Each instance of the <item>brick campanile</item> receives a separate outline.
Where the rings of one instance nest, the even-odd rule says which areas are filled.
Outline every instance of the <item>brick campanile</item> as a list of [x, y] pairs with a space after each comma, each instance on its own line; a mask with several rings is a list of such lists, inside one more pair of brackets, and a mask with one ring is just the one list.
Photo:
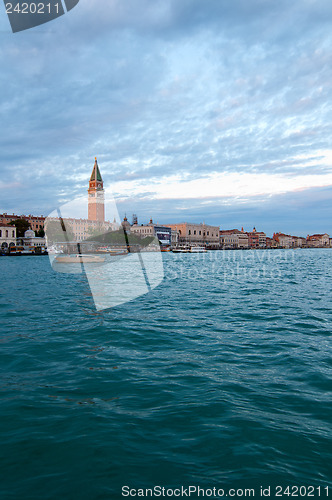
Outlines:
[[100, 222], [104, 222], [105, 220], [104, 195], [103, 182], [97, 162], [97, 158], [95, 158], [95, 162], [93, 168], [89, 183], [88, 196], [88, 219]]

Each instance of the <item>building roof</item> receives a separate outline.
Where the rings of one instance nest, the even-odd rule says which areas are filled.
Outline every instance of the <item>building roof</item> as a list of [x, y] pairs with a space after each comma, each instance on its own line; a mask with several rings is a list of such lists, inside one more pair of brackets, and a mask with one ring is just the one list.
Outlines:
[[266, 233], [259, 231], [255, 231], [257, 230], [250, 232], [246, 232], [245, 234], [253, 236], [257, 235], [257, 236], [261, 235], [266, 236]]
[[34, 216], [30, 214], [28, 215], [21, 215], [2, 213], [4, 214], [0, 214], [0, 219], [27, 219], [25, 220], [29, 219], [33, 220], [36, 219], [40, 220], [44, 220], [46, 218], [42, 215], [40, 216]]
[[96, 180], [102, 182], [103, 182], [102, 179], [101, 175], [97, 161], [97, 158], [95, 158], [95, 161], [92, 172], [90, 179], [90, 181], [94, 181]]
[[315, 234], [310, 236], [310, 235], [307, 236], [307, 240], [313, 240], [322, 238], [324, 236], [328, 236], [327, 233], [323, 233], [325, 234]]
[[278, 233], [274, 233], [273, 235], [273, 239], [277, 241], [279, 241], [280, 236], [282, 238], [293, 238], [293, 236], [283, 233], [279, 232]]
[[245, 234], [243, 233], [237, 229], [232, 229], [230, 230], [221, 230], [220, 232], [221, 236], [223, 234], [227, 235], [230, 234]]
[[165, 225], [166, 227], [181, 226], [200, 226], [203, 228], [209, 228], [218, 229], [219, 231], [219, 226], [215, 226], [208, 224], [203, 223], [187, 222], [176, 222], [178, 223], [173, 223]]

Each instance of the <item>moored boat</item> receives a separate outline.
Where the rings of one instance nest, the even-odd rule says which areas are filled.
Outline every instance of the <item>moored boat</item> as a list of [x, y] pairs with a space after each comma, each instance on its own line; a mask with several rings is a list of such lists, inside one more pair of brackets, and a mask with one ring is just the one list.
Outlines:
[[174, 253], [190, 253], [190, 249], [189, 247], [185, 247], [179, 246], [172, 249], [173, 254]]
[[103, 247], [99, 247], [97, 250], [98, 253], [101, 253], [109, 255], [125, 255], [129, 252], [128, 251], [126, 248], [122, 248], [110, 247], [107, 246]]
[[193, 246], [190, 248], [190, 252], [193, 253], [206, 253], [207, 251], [205, 247], [199, 246]]
[[205, 247], [201, 246], [179, 246], [174, 248], [171, 250], [175, 253], [206, 253], [207, 251]]
[[126, 255], [128, 254], [128, 250], [126, 249], [110, 249], [108, 253], [108, 254], [112, 256], [121, 255]]

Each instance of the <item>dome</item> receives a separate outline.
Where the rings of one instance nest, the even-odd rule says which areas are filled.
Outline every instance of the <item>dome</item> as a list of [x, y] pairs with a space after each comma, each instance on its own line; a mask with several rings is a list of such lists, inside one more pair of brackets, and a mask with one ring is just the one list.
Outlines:
[[34, 238], [35, 236], [35, 232], [33, 230], [29, 229], [30, 230], [25, 231], [24, 236], [26, 238]]

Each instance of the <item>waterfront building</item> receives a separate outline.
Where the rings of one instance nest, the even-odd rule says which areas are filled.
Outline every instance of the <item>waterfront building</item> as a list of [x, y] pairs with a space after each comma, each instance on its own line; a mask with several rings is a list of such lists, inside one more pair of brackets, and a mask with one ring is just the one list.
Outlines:
[[22, 247], [27, 251], [34, 253], [40, 252], [44, 252], [46, 248], [46, 239], [43, 237], [36, 237], [35, 232], [32, 230], [26, 230], [23, 238], [17, 238], [16, 245], [18, 247]]
[[292, 236], [293, 243], [293, 247], [298, 248], [307, 246], [306, 245], [306, 238], [302, 237]]
[[171, 229], [171, 246], [174, 247], [178, 246], [179, 238], [179, 232], [177, 230]]
[[273, 238], [267, 237], [266, 238], [266, 248], [275, 248], [277, 246], [276, 242]]
[[312, 247], [328, 247], [330, 243], [329, 242], [329, 235], [326, 233], [322, 234], [320, 234], [308, 235], [306, 239], [307, 246]]
[[142, 224], [140, 225], [136, 224], [138, 225], [134, 225], [130, 227], [131, 232], [139, 235], [142, 237], [150, 236], [154, 236], [154, 226], [145, 224], [147, 225]]
[[252, 232], [247, 232], [248, 238], [248, 244], [249, 248], [266, 248], [266, 235], [264, 232], [260, 232], [256, 231], [256, 228], [254, 227]]
[[30, 227], [33, 231], [37, 231], [44, 228], [45, 217], [44, 216], [22, 215], [11, 214], [3, 213], [4, 214], [0, 214], [0, 225], [5, 225], [18, 219], [23, 219], [29, 222], [30, 226]]
[[3, 252], [4, 251], [9, 247], [17, 245], [16, 244], [16, 227], [14, 226], [0, 225], [0, 248]]
[[220, 245], [219, 230], [219, 226], [211, 226], [204, 223], [197, 224], [193, 223], [189, 223], [185, 222], [186, 223], [170, 224], [166, 226], [178, 232], [178, 241], [179, 245], [202, 246], [213, 249], [217, 249]]
[[172, 231], [170, 227], [158, 225], [154, 224], [152, 219], [150, 219], [149, 224], [145, 225], [141, 224], [142, 225], [134, 224], [131, 228], [131, 232], [138, 234], [142, 237], [149, 236], [153, 236], [157, 237], [159, 241], [162, 246], [171, 246], [172, 238]]
[[103, 186], [103, 182], [102, 178], [97, 161], [97, 158], [95, 158], [95, 162], [93, 168], [90, 179], [88, 193], [88, 220], [96, 221], [102, 224], [105, 220], [104, 192]]
[[242, 230], [237, 234], [238, 244], [238, 248], [247, 249], [249, 246], [249, 239], [247, 233], [244, 232], [242, 227]]
[[242, 227], [242, 231], [237, 229], [225, 230], [220, 230], [220, 244], [221, 248], [226, 249], [243, 249], [248, 248], [248, 235], [244, 232]]
[[162, 246], [171, 246], [172, 242], [172, 230], [170, 227], [162, 226], [155, 225], [154, 228], [155, 234], [159, 241]]
[[293, 246], [293, 236], [278, 232], [273, 234], [273, 239], [276, 243], [278, 248], [292, 248]]
[[278, 232], [273, 234], [273, 240], [275, 244], [276, 247], [281, 248], [297, 248], [306, 246], [306, 239], [301, 237], [289, 235], [282, 233]]
[[237, 230], [233, 229], [235, 230], [221, 230], [219, 234], [220, 234], [220, 245], [222, 249], [232, 249], [237, 248], [236, 233]]

